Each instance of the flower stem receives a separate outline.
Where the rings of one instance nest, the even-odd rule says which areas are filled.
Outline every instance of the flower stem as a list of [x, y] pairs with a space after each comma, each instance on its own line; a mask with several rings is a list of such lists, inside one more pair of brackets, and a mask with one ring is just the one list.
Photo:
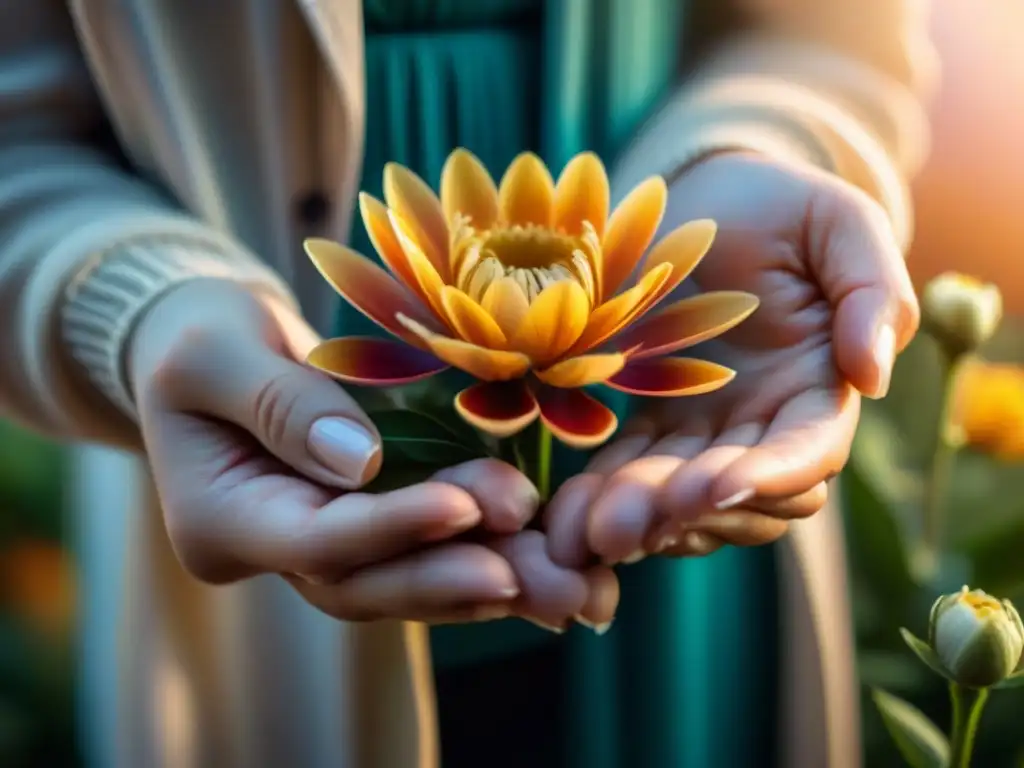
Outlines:
[[538, 441], [537, 474], [536, 482], [541, 501], [545, 502], [549, 500], [551, 486], [552, 432], [542, 423], [538, 425]]
[[942, 389], [937, 438], [930, 465], [923, 508], [922, 533], [920, 565], [928, 581], [934, 576], [945, 541], [945, 524], [946, 498], [957, 452], [957, 446], [952, 438], [953, 399], [960, 357], [942, 353]]
[[965, 688], [954, 682], [949, 686], [953, 708], [953, 731], [951, 739], [951, 755], [950, 768], [969, 768], [975, 739], [981, 717], [989, 692], [987, 688], [977, 689]]

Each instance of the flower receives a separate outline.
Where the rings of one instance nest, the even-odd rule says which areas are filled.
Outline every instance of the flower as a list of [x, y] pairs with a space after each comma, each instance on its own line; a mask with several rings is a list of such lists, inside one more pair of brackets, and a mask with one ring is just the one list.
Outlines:
[[981, 590], [970, 590], [965, 585], [961, 591], [941, 597], [933, 604], [930, 620], [930, 643], [943, 667], [956, 682], [966, 687], [983, 688], [1001, 682], [1016, 670], [1024, 653], [1024, 625], [1018, 612], [1010, 601], [996, 599]]
[[309, 355], [309, 363], [339, 380], [360, 385], [396, 385], [424, 379], [452, 365], [480, 381], [457, 394], [454, 408], [472, 426], [498, 437], [512, 436], [539, 418], [555, 437], [578, 448], [593, 447], [607, 440], [618, 426], [614, 413], [579, 388], [599, 383], [632, 394], [668, 397], [704, 393], [721, 388], [735, 376], [734, 371], [707, 361], [667, 355], [725, 332], [751, 314], [759, 301], [743, 292], [714, 292], [675, 302], [652, 317], [644, 316], [683, 281], [710, 248], [717, 228], [711, 220], [692, 221], [676, 229], [654, 246], [636, 278], [634, 273], [660, 225], [667, 198], [666, 183], [658, 176], [639, 184], [610, 215], [609, 182], [602, 162], [590, 152], [572, 158], [556, 183], [541, 160], [529, 152], [517, 156], [497, 186], [476, 156], [459, 148], [448, 157], [441, 176], [439, 197], [415, 174], [394, 162], [384, 168], [384, 203], [364, 193], [359, 200], [363, 221], [387, 272], [353, 250], [324, 239], [307, 240], [305, 249], [321, 273], [349, 303], [398, 339], [347, 338], [327, 340]]
[[951, 428], [953, 441], [958, 444], [971, 446], [1005, 460], [1024, 460], [1024, 368], [1010, 364], [999, 364], [971, 359], [960, 366], [954, 386]]
[[992, 337], [999, 325], [1002, 315], [1002, 298], [998, 287], [958, 273], [948, 272], [935, 277], [926, 285], [922, 295], [922, 316], [925, 327], [956, 356], [977, 349]]
[[62, 548], [50, 542], [27, 540], [14, 543], [0, 553], [0, 602], [18, 616], [48, 634], [62, 634], [72, 625], [75, 611], [75, 582], [72, 564]]

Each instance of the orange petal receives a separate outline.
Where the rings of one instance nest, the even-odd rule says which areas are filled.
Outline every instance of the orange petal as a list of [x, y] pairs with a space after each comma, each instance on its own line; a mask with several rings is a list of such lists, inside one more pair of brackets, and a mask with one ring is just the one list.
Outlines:
[[512, 336], [520, 327], [529, 309], [529, 301], [519, 284], [512, 277], [503, 277], [493, 282], [488, 288], [482, 298], [482, 307], [488, 314], [492, 316], [505, 335], [506, 339]]
[[585, 355], [564, 360], [543, 371], [535, 371], [537, 378], [550, 385], [562, 388], [577, 388], [602, 383], [622, 370], [626, 363], [627, 355], [620, 353]]
[[611, 215], [602, 244], [602, 273], [601, 277], [602, 297], [612, 296], [634, 270], [653, 239], [662, 220], [667, 201], [668, 190], [665, 181], [659, 176], [648, 179], [633, 189], [620, 203]]
[[520, 432], [535, 421], [540, 411], [536, 400], [522, 380], [507, 382], [487, 382], [474, 385], [460, 392], [456, 397], [454, 403], [455, 408], [462, 418], [474, 427], [499, 438], [505, 438]]
[[388, 215], [392, 230], [405, 256], [419, 293], [425, 297], [427, 305], [443, 320], [446, 316], [441, 300], [441, 293], [445, 283], [431, 261], [419, 246], [408, 224], [393, 211], [389, 211]]
[[449, 323], [462, 339], [473, 344], [493, 349], [503, 349], [506, 345], [506, 337], [497, 323], [478, 303], [461, 291], [451, 286], [444, 286], [441, 295], [441, 299]]
[[601, 403], [578, 389], [559, 389], [543, 386], [536, 394], [542, 422], [558, 440], [574, 448], [583, 449], [593, 448], [607, 441], [618, 427], [618, 420], [614, 413]]
[[497, 188], [491, 176], [477, 157], [467, 150], [458, 148], [449, 155], [441, 174], [440, 197], [445, 217], [450, 227], [459, 215], [468, 217], [473, 227], [478, 230], [490, 228], [496, 222], [498, 215], [498, 195]]
[[351, 249], [329, 240], [312, 238], [304, 242], [305, 250], [321, 274], [348, 303], [384, 329], [404, 339], [414, 339], [396, 317], [399, 312], [431, 327], [436, 325], [415, 298], [385, 271], [369, 260]]
[[434, 355], [453, 366], [483, 381], [500, 381], [518, 378], [526, 373], [530, 366], [530, 360], [526, 355], [516, 352], [489, 349], [433, 332], [422, 324], [400, 314], [398, 320], [410, 331], [423, 341]]
[[610, 204], [609, 181], [603, 164], [596, 154], [588, 151], [577, 155], [566, 165], [558, 180], [554, 195], [554, 207], [553, 224], [556, 229], [563, 229], [572, 236], [583, 233], [583, 222], [588, 222], [593, 226], [599, 237], [603, 234], [607, 221]]
[[429, 186], [415, 173], [396, 163], [387, 163], [384, 169], [383, 189], [386, 204], [409, 224], [416, 236], [416, 240], [433, 265], [436, 271], [447, 278], [448, 274], [448, 261], [449, 233], [440, 202]]
[[391, 224], [387, 207], [382, 202], [365, 192], [361, 192], [358, 197], [361, 216], [372, 244], [386, 267], [423, 301], [425, 305], [429, 305], [426, 295], [422, 291], [403, 249], [396, 236]]
[[544, 362], [555, 359], [560, 356], [575, 343], [586, 326], [590, 307], [588, 296], [582, 286], [574, 280], [560, 280], [543, 289], [531, 303], [522, 323], [509, 341], [510, 347], [527, 355], [533, 360]]
[[387, 339], [359, 337], [347, 337], [324, 341], [312, 350], [306, 360], [309, 364], [334, 378], [352, 384], [385, 386], [406, 384], [423, 379], [445, 370], [449, 366], [432, 355], [419, 349]]
[[581, 354], [600, 345], [632, 321], [657, 293], [669, 278], [671, 273], [671, 266], [665, 265], [644, 275], [636, 285], [601, 305], [593, 311], [584, 331], [571, 350], [569, 354]]
[[533, 153], [525, 152], [516, 157], [503, 176], [499, 188], [499, 219], [507, 224], [534, 224], [548, 227], [551, 221], [554, 196], [554, 182], [545, 164]]
[[690, 221], [674, 230], [663, 238], [651, 251], [644, 266], [642, 274], [647, 273], [663, 264], [670, 264], [673, 272], [667, 282], [659, 289], [657, 297], [648, 305], [648, 309], [674, 290], [688, 276], [704, 257], [713, 243], [717, 230], [717, 225], [712, 219]]
[[695, 359], [667, 357], [630, 362], [620, 373], [605, 382], [609, 387], [632, 394], [648, 396], [671, 397], [702, 394], [717, 390], [731, 381], [736, 373], [732, 370], [707, 361]]
[[754, 312], [760, 301], [753, 294], [736, 291], [722, 291], [703, 294], [675, 302], [654, 316], [628, 328], [614, 342], [619, 349], [642, 348], [632, 356], [637, 359], [669, 354], [718, 336], [737, 325]]

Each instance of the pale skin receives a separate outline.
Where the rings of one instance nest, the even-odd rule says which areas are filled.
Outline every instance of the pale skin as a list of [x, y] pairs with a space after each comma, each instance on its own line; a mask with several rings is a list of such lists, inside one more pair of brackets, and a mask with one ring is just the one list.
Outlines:
[[[545, 532], [523, 529], [539, 508], [536, 490], [514, 467], [486, 459], [443, 471], [429, 483], [377, 496], [352, 491], [380, 470], [379, 450], [348, 474], [329, 470], [312, 456], [306, 439], [312, 422], [324, 416], [344, 416], [362, 425], [370, 441], [377, 438], [371, 423], [334, 382], [298, 363], [317, 340], [291, 309], [258, 299], [242, 287], [218, 281], [195, 281], [177, 288], [155, 305], [134, 334], [130, 366], [145, 439], [173, 544], [184, 566], [200, 579], [219, 584], [266, 572], [282, 574], [310, 604], [340, 619], [404, 618], [431, 622], [472, 621], [516, 615], [558, 630], [574, 619], [597, 627], [612, 620], [618, 603], [618, 582], [609, 565], [650, 555], [699, 556], [726, 545], [768, 544], [786, 532], [788, 521], [814, 514], [826, 501], [826, 483], [847, 460], [862, 395], [884, 395], [895, 356], [916, 332], [919, 311], [901, 255], [882, 210], [862, 193], [826, 173], [750, 155], [724, 154], [707, 159], [671, 184], [665, 230], [695, 218], [714, 218], [720, 226], [716, 245], [693, 276], [702, 290], [744, 290], [760, 296], [761, 306], [751, 318], [700, 355], [737, 369], [737, 378], [719, 393], [670, 402], [656, 401], [596, 455], [585, 473], [567, 482], [545, 510]], [[454, 539], [475, 530], [474, 543]]]

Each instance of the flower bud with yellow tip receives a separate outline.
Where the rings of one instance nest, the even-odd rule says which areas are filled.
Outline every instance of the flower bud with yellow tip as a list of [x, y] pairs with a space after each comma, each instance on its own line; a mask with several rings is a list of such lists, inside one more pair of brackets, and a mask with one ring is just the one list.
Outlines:
[[969, 688], [984, 688], [998, 684], [1014, 673], [1024, 653], [1024, 625], [1018, 612], [1010, 601], [997, 599], [980, 590], [970, 590], [965, 585], [961, 591], [940, 597], [933, 605], [930, 620], [930, 644], [943, 668], [956, 683]]
[[1002, 297], [998, 287], [955, 272], [946, 272], [932, 279], [925, 287], [921, 297], [922, 317], [924, 328], [943, 345], [951, 356], [955, 357], [976, 350], [994, 335], [1002, 318]]

